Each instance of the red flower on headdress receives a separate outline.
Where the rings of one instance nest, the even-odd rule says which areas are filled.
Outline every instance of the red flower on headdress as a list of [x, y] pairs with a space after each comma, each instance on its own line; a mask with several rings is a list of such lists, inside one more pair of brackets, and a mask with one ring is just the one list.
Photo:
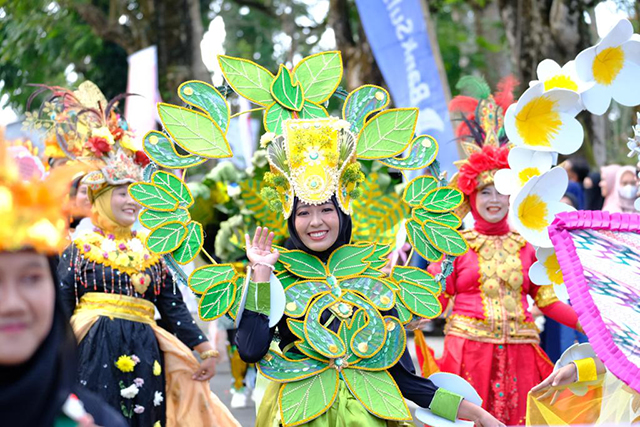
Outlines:
[[134, 162], [143, 167], [147, 166], [150, 162], [150, 160], [144, 151], [139, 150], [135, 152]]
[[121, 127], [114, 127], [110, 128], [110, 131], [113, 136], [114, 140], [118, 141], [119, 140], [121, 139], [125, 132]]
[[111, 150], [111, 146], [105, 138], [94, 136], [89, 139], [86, 144], [87, 148], [93, 152], [97, 157], [100, 157], [107, 153]]
[[481, 152], [473, 153], [460, 168], [458, 176], [458, 187], [464, 194], [469, 195], [475, 191], [479, 183], [478, 178], [483, 172], [492, 171], [494, 172], [500, 169], [509, 168], [508, 161], [509, 147], [497, 147], [489, 145], [484, 145]]

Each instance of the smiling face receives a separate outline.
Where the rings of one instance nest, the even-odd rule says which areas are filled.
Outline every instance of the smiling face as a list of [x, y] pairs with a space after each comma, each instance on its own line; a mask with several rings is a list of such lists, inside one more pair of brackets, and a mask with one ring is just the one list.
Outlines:
[[133, 225], [136, 220], [141, 207], [128, 193], [128, 184], [126, 185], [122, 185], [115, 188], [112, 193], [111, 202], [111, 208], [117, 223], [124, 227], [129, 227]]
[[52, 326], [55, 301], [55, 293], [53, 281], [46, 256], [32, 252], [0, 252], [0, 365], [15, 365], [23, 363], [30, 359], [47, 336]]
[[315, 252], [321, 252], [330, 248], [337, 241], [340, 226], [339, 221], [339, 217], [335, 206], [330, 202], [320, 205], [309, 205], [302, 203], [299, 204], [295, 213], [295, 227], [299, 237], [306, 247]]
[[509, 207], [509, 196], [499, 194], [493, 185], [489, 185], [479, 189], [476, 198], [476, 210], [483, 219], [490, 223], [498, 223], [507, 215]]

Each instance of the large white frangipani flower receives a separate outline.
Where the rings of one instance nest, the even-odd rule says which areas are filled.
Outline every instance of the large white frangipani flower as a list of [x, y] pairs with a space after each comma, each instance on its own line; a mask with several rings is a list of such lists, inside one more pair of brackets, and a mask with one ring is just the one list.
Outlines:
[[564, 154], [571, 154], [578, 150], [582, 143], [584, 135], [583, 127], [575, 118], [580, 105], [580, 96], [576, 92], [566, 89], [555, 89], [545, 92], [544, 83], [540, 83], [525, 91], [518, 101], [507, 109], [504, 121], [505, 130], [510, 142], [516, 145], [538, 151], [549, 151]]
[[531, 177], [538, 176], [552, 168], [554, 155], [550, 152], [535, 151], [519, 147], [515, 147], [509, 152], [508, 161], [510, 168], [497, 171], [494, 177], [494, 183], [497, 191], [505, 195], [511, 195], [516, 193], [528, 182]]
[[622, 19], [612, 29], [598, 44], [583, 51], [576, 57], [576, 72], [581, 79], [586, 82], [594, 82], [593, 86], [582, 93], [582, 101], [586, 109], [593, 114], [602, 115], [607, 111], [612, 98], [617, 102], [626, 106], [635, 106], [640, 104], [640, 37], [634, 36], [632, 24], [628, 20]]
[[[584, 82], [577, 74], [574, 60], [570, 61], [561, 67], [558, 63], [550, 59], [545, 59], [538, 64], [537, 71], [537, 76], [539, 80], [534, 80], [529, 83], [530, 88], [541, 82], [544, 83], [544, 88], [545, 92], [556, 88], [571, 90], [580, 94], [594, 85], [594, 82]], [[584, 109], [581, 100], [576, 106], [576, 115]]]
[[556, 167], [541, 175], [531, 178], [520, 191], [512, 199], [510, 207], [510, 216], [516, 229], [522, 236], [526, 240], [533, 245], [545, 248], [552, 248], [552, 243], [549, 237], [547, 227], [551, 224], [558, 213], [576, 210], [570, 206], [560, 202], [568, 186], [568, 177], [566, 171], [561, 167]]
[[567, 291], [564, 282], [563, 275], [558, 262], [556, 254], [553, 248], [538, 248], [536, 251], [536, 256], [537, 260], [531, 267], [529, 271], [529, 277], [534, 284], [542, 286], [545, 285], [554, 285], [554, 290], [559, 299], [565, 301], [569, 300]]

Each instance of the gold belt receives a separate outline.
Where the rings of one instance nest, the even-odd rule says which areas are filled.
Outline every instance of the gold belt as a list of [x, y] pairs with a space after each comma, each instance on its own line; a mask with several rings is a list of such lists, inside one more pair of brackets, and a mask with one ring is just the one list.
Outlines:
[[144, 299], [129, 296], [94, 292], [90, 292], [82, 296], [75, 310], [74, 314], [90, 312], [94, 314], [111, 318], [118, 318], [133, 321], [151, 324], [155, 324], [154, 316], [155, 312], [155, 307], [153, 303]]

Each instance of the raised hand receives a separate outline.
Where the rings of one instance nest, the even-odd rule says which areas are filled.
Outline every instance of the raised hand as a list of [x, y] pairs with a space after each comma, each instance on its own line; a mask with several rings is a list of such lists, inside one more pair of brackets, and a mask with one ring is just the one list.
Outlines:
[[272, 243], [275, 236], [273, 232], [269, 232], [268, 228], [258, 227], [257, 228], [251, 241], [249, 234], [245, 234], [246, 250], [247, 256], [252, 266], [257, 265], [265, 265], [274, 266], [279, 258], [279, 252], [276, 250], [272, 250]]

